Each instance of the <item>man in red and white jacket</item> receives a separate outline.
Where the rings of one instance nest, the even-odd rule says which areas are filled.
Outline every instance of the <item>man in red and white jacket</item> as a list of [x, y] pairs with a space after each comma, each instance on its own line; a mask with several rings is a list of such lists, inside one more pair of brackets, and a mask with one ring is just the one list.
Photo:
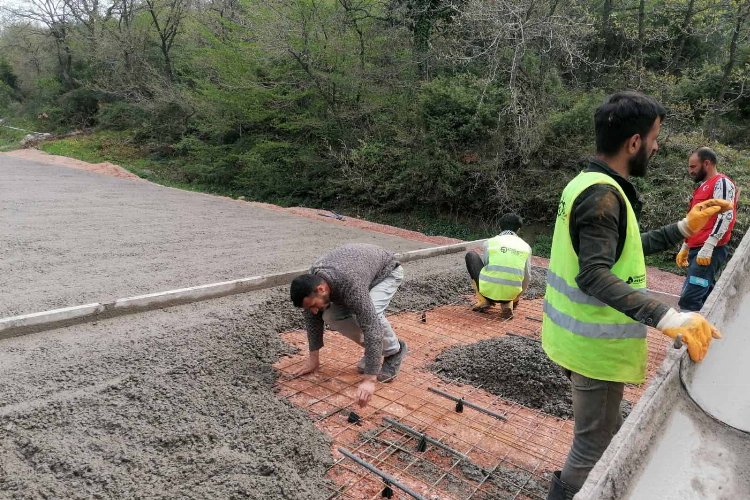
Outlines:
[[738, 192], [734, 183], [729, 177], [717, 171], [717, 157], [714, 151], [707, 147], [701, 147], [691, 154], [688, 168], [690, 177], [700, 184], [693, 194], [690, 204], [690, 208], [703, 201], [714, 198], [732, 201], [734, 209], [714, 216], [704, 228], [685, 240], [676, 258], [677, 266], [688, 268], [679, 303], [680, 308], [684, 311], [699, 311], [713, 288], [716, 275], [728, 259], [728, 243], [735, 223]]

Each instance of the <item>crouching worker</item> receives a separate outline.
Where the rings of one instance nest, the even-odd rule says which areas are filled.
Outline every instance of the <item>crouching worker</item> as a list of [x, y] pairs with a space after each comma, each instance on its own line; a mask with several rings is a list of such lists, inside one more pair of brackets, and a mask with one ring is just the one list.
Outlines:
[[502, 316], [510, 319], [513, 315], [513, 309], [518, 303], [529, 282], [531, 249], [529, 245], [516, 234], [522, 226], [522, 220], [517, 214], [504, 214], [500, 221], [501, 233], [485, 242], [483, 257], [472, 251], [466, 253], [465, 259], [468, 272], [471, 278], [475, 293], [475, 304], [472, 310], [479, 311], [485, 311], [495, 303], [500, 303], [502, 308]]
[[295, 375], [302, 375], [314, 372], [319, 366], [319, 354], [323, 344], [324, 323], [364, 348], [364, 354], [356, 368], [364, 376], [358, 387], [358, 404], [363, 407], [370, 401], [377, 381], [389, 382], [397, 375], [407, 351], [406, 343], [399, 340], [385, 316], [385, 311], [403, 279], [403, 269], [392, 253], [375, 245], [365, 244], [346, 244], [317, 259], [308, 273], [297, 277], [291, 283], [290, 294], [294, 307], [303, 307], [309, 346], [309, 357]]

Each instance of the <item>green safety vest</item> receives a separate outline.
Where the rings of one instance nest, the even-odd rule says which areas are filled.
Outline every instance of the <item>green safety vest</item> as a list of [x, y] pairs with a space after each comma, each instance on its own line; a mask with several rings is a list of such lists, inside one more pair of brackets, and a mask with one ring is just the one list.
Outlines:
[[509, 301], [514, 300], [521, 294], [527, 261], [530, 255], [530, 249], [526, 243], [515, 235], [508, 234], [497, 236], [488, 240], [488, 264], [481, 270], [478, 282], [480, 294], [487, 298], [497, 301]]
[[638, 322], [580, 290], [575, 280], [579, 272], [579, 262], [570, 237], [570, 211], [577, 197], [587, 188], [594, 184], [609, 184], [619, 191], [627, 207], [627, 233], [621, 256], [611, 269], [612, 273], [636, 289], [646, 289], [646, 270], [638, 222], [626, 195], [614, 179], [604, 173], [582, 172], [567, 185], [563, 192], [558, 210], [547, 277], [542, 330], [542, 345], [549, 358], [564, 368], [594, 379], [628, 383], [642, 383], [645, 379], [647, 360], [646, 326]]

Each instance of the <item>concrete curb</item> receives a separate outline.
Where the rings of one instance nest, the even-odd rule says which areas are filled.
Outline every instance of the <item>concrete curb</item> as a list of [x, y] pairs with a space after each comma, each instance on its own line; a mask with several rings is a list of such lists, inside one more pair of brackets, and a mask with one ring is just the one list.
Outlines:
[[[88, 304], [4, 318], [0, 319], [0, 339], [33, 333], [96, 320], [159, 309], [238, 294], [261, 290], [289, 284], [297, 276], [305, 273], [309, 270], [305, 268], [287, 272], [264, 275], [240, 279], [123, 298], [110, 302]], [[480, 246], [487, 240], [476, 240], [400, 253], [395, 256], [402, 262], [408, 262], [455, 253]]]

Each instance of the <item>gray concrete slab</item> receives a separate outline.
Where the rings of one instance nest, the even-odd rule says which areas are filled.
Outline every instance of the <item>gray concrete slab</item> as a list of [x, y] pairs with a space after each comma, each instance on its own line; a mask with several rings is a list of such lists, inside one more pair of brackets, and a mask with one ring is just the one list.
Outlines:
[[346, 242], [370, 242], [398, 251], [412, 250], [430, 245], [392, 236], [297, 217], [225, 198], [167, 188], [146, 182], [136, 182], [68, 168], [43, 164], [0, 155], [0, 275], [4, 278], [0, 292], [0, 317], [4, 317], [95, 302], [108, 302], [120, 298], [304, 267], [326, 250]]

